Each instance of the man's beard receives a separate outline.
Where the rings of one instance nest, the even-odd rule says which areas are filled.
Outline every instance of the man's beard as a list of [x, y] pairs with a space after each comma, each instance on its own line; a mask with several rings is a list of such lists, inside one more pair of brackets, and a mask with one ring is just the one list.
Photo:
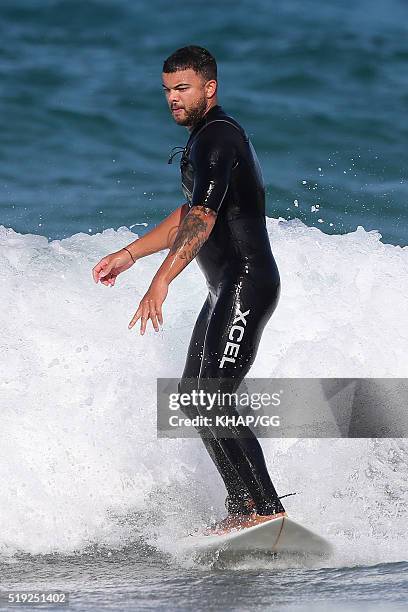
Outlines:
[[187, 126], [192, 126], [196, 124], [203, 116], [205, 112], [206, 108], [206, 100], [204, 97], [196, 106], [188, 111], [185, 108], [184, 111], [185, 117], [180, 121], [176, 121], [178, 125]]

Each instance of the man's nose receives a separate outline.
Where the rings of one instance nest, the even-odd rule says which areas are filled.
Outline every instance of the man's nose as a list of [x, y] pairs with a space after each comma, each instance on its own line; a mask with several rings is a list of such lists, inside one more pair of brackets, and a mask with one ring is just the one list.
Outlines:
[[168, 100], [170, 104], [179, 102], [180, 98], [179, 93], [177, 90], [172, 90], [174, 91], [170, 91]]

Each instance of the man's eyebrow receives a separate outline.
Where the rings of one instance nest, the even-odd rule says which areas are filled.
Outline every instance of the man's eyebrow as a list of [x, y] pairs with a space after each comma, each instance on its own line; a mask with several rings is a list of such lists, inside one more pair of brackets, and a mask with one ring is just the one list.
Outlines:
[[[189, 83], [185, 83], [181, 82], [183, 83], [179, 83], [173, 88], [177, 88], [181, 86], [190, 86], [190, 84]], [[163, 84], [162, 83], [163, 88], [167, 89], [167, 87]]]

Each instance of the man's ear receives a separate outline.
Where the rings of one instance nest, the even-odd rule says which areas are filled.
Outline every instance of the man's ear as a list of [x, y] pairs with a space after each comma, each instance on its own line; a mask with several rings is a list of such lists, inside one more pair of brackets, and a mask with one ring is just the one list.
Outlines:
[[206, 96], [207, 98], [211, 98], [216, 94], [217, 88], [217, 81], [215, 80], [208, 80], [205, 86]]

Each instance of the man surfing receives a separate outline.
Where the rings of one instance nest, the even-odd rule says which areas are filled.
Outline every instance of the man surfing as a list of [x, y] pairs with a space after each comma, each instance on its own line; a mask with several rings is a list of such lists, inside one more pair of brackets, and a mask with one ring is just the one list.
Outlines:
[[[194, 389], [203, 388], [208, 380], [215, 381], [221, 393], [235, 393], [254, 361], [264, 327], [277, 306], [280, 293], [280, 277], [271, 249], [265, 221], [265, 192], [260, 166], [254, 149], [246, 133], [236, 120], [226, 114], [217, 101], [217, 66], [214, 57], [203, 47], [189, 46], [177, 50], [164, 61], [162, 76], [162, 85], [171, 114], [176, 123], [189, 129], [187, 145], [179, 151], [183, 193], [188, 201], [175, 210], [154, 229], [120, 250], [103, 258], [92, 270], [94, 281], [113, 287], [118, 275], [128, 269], [140, 258], [165, 249], [169, 250], [129, 324], [129, 330], [141, 319], [140, 334], [144, 335], [149, 318], [156, 332], [163, 323], [162, 305], [167, 296], [169, 284], [195, 258], [206, 279], [208, 293], [193, 330], [183, 374], [179, 384], [179, 393], [190, 393]], [[210, 456], [222, 477], [227, 491], [226, 506], [229, 515], [217, 527], [218, 533], [237, 527], [249, 527], [284, 514], [285, 510], [270, 479], [260, 444], [250, 428], [241, 424], [231, 424], [225, 429], [209, 425], [197, 429]], [[190, 405], [181, 409], [190, 417], [207, 414], [205, 407]], [[238, 415], [235, 405], [218, 409], [229, 415]]]

